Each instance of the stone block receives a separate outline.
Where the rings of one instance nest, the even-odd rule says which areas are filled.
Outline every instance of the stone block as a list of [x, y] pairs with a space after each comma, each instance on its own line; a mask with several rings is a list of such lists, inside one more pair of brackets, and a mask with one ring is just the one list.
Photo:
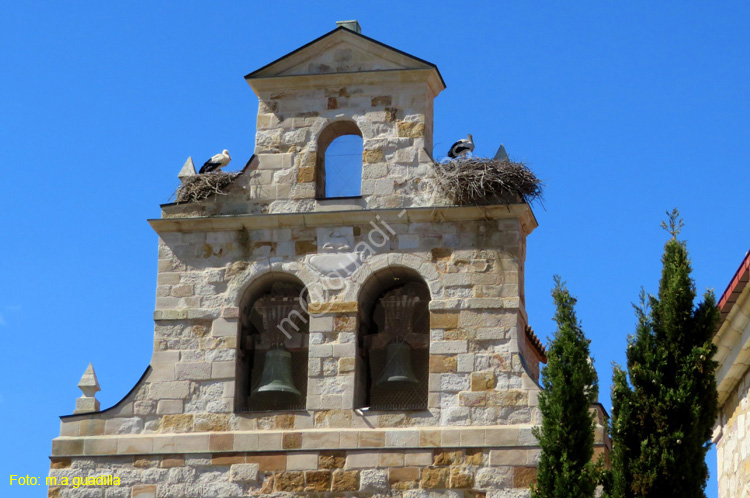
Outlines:
[[380, 453], [376, 452], [356, 452], [354, 453], [349, 453], [346, 457], [345, 469], [377, 468], [380, 464]]
[[214, 320], [212, 324], [211, 335], [215, 337], [227, 337], [236, 336], [238, 332], [238, 320], [231, 318], [219, 318]]
[[485, 391], [492, 390], [495, 388], [497, 381], [494, 372], [490, 371], [484, 371], [480, 372], [471, 372], [471, 391]]
[[432, 464], [433, 460], [433, 451], [408, 451], [403, 454], [403, 461], [405, 466], [428, 466]]
[[229, 415], [222, 413], [200, 413], [195, 415], [194, 420], [194, 431], [199, 432], [229, 431]]
[[450, 469], [450, 488], [456, 488], [460, 489], [465, 488], [473, 488], [474, 478], [473, 473], [469, 467], [455, 466]]
[[248, 454], [246, 457], [246, 463], [257, 463], [259, 466], [259, 471], [263, 472], [282, 471], [286, 469], [287, 455], [282, 453], [267, 453], [263, 454]]
[[409, 447], [419, 447], [419, 441], [420, 439], [418, 430], [391, 430], [386, 432], [386, 444], [390, 447], [402, 448]]
[[230, 481], [255, 484], [258, 480], [258, 476], [259, 468], [258, 464], [233, 464], [230, 468]]
[[293, 453], [289, 453], [287, 457], [287, 470], [314, 470], [318, 469], [319, 454], [316, 452], [297, 452]]
[[384, 470], [368, 469], [360, 471], [360, 491], [377, 493], [388, 492], [389, 482], [388, 472]]
[[385, 431], [369, 430], [360, 431], [359, 436], [359, 442], [358, 444], [360, 448], [379, 448], [384, 447], [385, 443]]
[[457, 371], [457, 360], [456, 356], [448, 355], [440, 355], [432, 354], [429, 358], [429, 369], [430, 373], [452, 373]]
[[312, 492], [325, 492], [331, 490], [331, 472], [324, 470], [316, 470], [314, 471], [308, 471], [304, 472], [305, 491]]
[[468, 345], [467, 341], [463, 340], [464, 341], [439, 341], [431, 343], [430, 348], [430, 354], [453, 354], [464, 353], [468, 352]]
[[527, 488], [532, 484], [536, 483], [537, 479], [537, 469], [534, 467], [513, 467], [513, 486], [519, 488]]
[[421, 470], [421, 487], [424, 489], [443, 489], [448, 488], [449, 476], [450, 476], [448, 468], [434, 467], [427, 467]]
[[211, 434], [209, 437], [209, 450], [216, 452], [221, 452], [232, 451], [234, 444], [234, 434]]
[[281, 472], [274, 475], [275, 491], [292, 492], [297, 492], [305, 490], [305, 481], [303, 472], [297, 471], [287, 471], [285, 472]]
[[193, 429], [194, 416], [190, 414], [175, 414], [173, 415], [166, 415], [161, 418], [160, 430], [163, 432], [191, 432]]
[[157, 486], [155, 485], [149, 484], [147, 485], [136, 485], [131, 488], [131, 498], [156, 498], [156, 494]]
[[349, 471], [341, 470], [337, 470], [333, 472], [332, 481], [332, 491], [336, 492], [351, 491], [358, 491], [360, 486], [359, 477], [360, 473], [356, 470]]
[[258, 446], [261, 451], [268, 451], [281, 450], [283, 442], [282, 441], [282, 432], [270, 432], [268, 433], [260, 433], [258, 436]]
[[87, 455], [113, 455], [117, 453], [117, 438], [108, 437], [106, 438], [86, 438], [84, 441], [84, 453]]
[[298, 432], [289, 432], [283, 434], [282, 441], [282, 448], [286, 450], [291, 449], [297, 449], [301, 448], [302, 444], [302, 434]]
[[388, 477], [390, 485], [394, 489], [400, 490], [413, 489], [417, 487], [420, 479], [420, 469], [417, 467], [403, 467], [399, 468], [394, 468], [388, 469]]
[[211, 378], [211, 364], [207, 363], [177, 363], [175, 366], [175, 376], [176, 380], [205, 380]]
[[344, 468], [346, 461], [346, 453], [342, 451], [325, 451], [321, 452], [318, 458], [318, 467], [321, 469], [337, 469]]
[[420, 447], [437, 447], [441, 446], [441, 431], [434, 429], [420, 429]]
[[210, 377], [213, 379], [231, 379], [235, 378], [236, 372], [236, 365], [234, 361], [219, 361], [210, 363], [211, 371]]
[[155, 400], [170, 399], [184, 399], [188, 397], [190, 392], [190, 381], [168, 381], [166, 382], [159, 382], [151, 384], [150, 389], [151, 398]]
[[157, 405], [156, 413], [160, 415], [173, 414], [183, 414], [183, 400], [160, 400]]

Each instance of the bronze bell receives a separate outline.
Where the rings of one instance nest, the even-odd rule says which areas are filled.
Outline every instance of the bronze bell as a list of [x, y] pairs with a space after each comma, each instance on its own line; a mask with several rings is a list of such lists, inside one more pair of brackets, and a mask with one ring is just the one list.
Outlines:
[[291, 353], [285, 349], [279, 348], [274, 348], [266, 352], [264, 367], [258, 387], [251, 392], [252, 397], [260, 393], [277, 394], [283, 393], [297, 397], [301, 396], [300, 391], [296, 389], [292, 380], [291, 359]]
[[386, 355], [386, 364], [381, 375], [377, 381], [375, 386], [383, 386], [387, 384], [396, 384], [403, 383], [416, 384], [419, 382], [413, 372], [411, 361], [411, 348], [408, 344], [401, 342], [393, 342], [387, 346]]

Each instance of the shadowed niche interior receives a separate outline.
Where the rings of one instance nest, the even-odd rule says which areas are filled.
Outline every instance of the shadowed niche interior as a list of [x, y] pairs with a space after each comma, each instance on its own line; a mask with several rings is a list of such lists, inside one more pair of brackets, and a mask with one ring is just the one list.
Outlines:
[[309, 320], [306, 308], [306, 292], [301, 281], [287, 274], [273, 273], [265, 276], [251, 286], [246, 293], [241, 310], [238, 350], [235, 410], [239, 412], [258, 411], [304, 410], [306, 406], [308, 354], [308, 326]]
[[429, 365], [429, 311], [430, 293], [428, 287], [417, 273], [410, 269], [399, 267], [391, 267], [383, 270], [372, 276], [364, 286], [360, 296], [359, 338], [360, 348], [360, 360], [358, 364], [358, 382], [355, 403], [360, 407], [368, 407], [372, 410], [423, 410], [427, 408]]

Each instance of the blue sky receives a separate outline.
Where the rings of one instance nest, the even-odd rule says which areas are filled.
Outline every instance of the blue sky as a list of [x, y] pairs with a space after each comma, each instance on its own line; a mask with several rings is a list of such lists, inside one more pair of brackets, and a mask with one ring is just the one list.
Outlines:
[[[366, 35], [437, 64], [448, 86], [435, 102], [435, 140], [437, 156], [468, 133], [474, 134], [477, 155], [492, 155], [502, 142], [513, 159], [525, 161], [546, 183], [545, 203], [534, 208], [539, 225], [527, 241], [526, 302], [531, 324], [542, 338], [552, 334], [551, 276], [559, 273], [579, 300], [578, 313], [591, 342], [606, 407], [612, 362], [623, 362], [626, 337], [635, 328], [632, 308], [641, 287], [656, 292], [665, 232], [658, 227], [667, 209], [680, 207], [699, 292], [711, 287], [721, 294], [750, 245], [747, 221], [750, 65], [749, 4], [745, 2], [409, 2], [274, 2], [55, 2], [5, 2], [0, 33], [0, 160], [4, 173], [2, 208], [0, 315], [1, 358], [0, 425], [6, 429], [0, 467], [4, 474], [46, 475], [51, 439], [58, 434], [58, 415], [70, 413], [80, 392], [75, 386], [88, 363], [93, 362], [103, 389], [99, 396], [104, 408], [116, 402], [132, 387], [148, 364], [152, 347], [157, 238], [145, 219], [157, 217], [177, 185], [176, 175], [188, 155], [199, 163], [226, 147], [234, 159], [227, 170], [239, 169], [253, 152], [257, 100], [242, 76], [334, 28], [336, 20], [358, 18]], [[3, 496], [46, 496], [42, 486], [4, 490]], [[716, 497], [715, 484], [709, 484], [709, 497]]]

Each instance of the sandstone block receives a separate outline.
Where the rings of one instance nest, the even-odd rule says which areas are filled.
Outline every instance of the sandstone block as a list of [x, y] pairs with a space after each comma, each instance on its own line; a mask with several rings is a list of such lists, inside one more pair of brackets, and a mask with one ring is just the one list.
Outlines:
[[422, 469], [421, 478], [421, 487], [424, 489], [443, 489], [448, 488], [449, 476], [449, 468], [444, 468], [429, 467]]
[[346, 453], [342, 451], [336, 451], [332, 452], [321, 452], [319, 456], [319, 460], [318, 467], [321, 469], [339, 469], [344, 467], [346, 462]]
[[382, 149], [371, 149], [363, 151], [363, 163], [373, 163], [382, 162], [384, 158], [384, 153]]
[[305, 487], [304, 472], [296, 471], [288, 471], [286, 472], [281, 472], [274, 475], [275, 489], [278, 491], [294, 492], [303, 491]]
[[137, 485], [132, 487], [131, 494], [131, 498], [156, 498], [156, 485], [152, 485]]
[[473, 473], [469, 467], [455, 466], [451, 467], [450, 476], [450, 488], [469, 488], [473, 487], [474, 478]]
[[309, 471], [304, 472], [305, 487], [305, 491], [323, 492], [331, 490], [331, 473], [325, 470]]
[[388, 476], [389, 482], [392, 488], [398, 490], [417, 489], [420, 477], [420, 471], [418, 467], [403, 467], [401, 468], [392, 468], [388, 470]]
[[304, 183], [313, 182], [315, 178], [315, 167], [306, 167], [298, 169], [297, 174], [297, 183]]
[[166, 415], [161, 419], [160, 430], [163, 432], [191, 432], [193, 427], [193, 415], [187, 414], [176, 414], [174, 415]]
[[434, 458], [433, 463], [434, 466], [447, 466], [452, 465], [459, 464], [463, 463], [463, 452], [460, 450], [436, 450], [434, 454]]
[[337, 470], [333, 472], [332, 485], [332, 491], [358, 491], [360, 486], [359, 477], [359, 471], [355, 470], [349, 471], [341, 470]]
[[529, 486], [537, 481], [537, 469], [534, 467], [513, 467], [513, 483], [514, 487], [519, 487], [524, 488]]
[[229, 431], [229, 415], [221, 413], [202, 413], [200, 414], [196, 414], [194, 420], [194, 429], [196, 432], [217, 431]]
[[496, 385], [496, 377], [493, 371], [484, 371], [482, 372], [475, 372], [471, 373], [471, 391], [486, 391], [494, 389]]

